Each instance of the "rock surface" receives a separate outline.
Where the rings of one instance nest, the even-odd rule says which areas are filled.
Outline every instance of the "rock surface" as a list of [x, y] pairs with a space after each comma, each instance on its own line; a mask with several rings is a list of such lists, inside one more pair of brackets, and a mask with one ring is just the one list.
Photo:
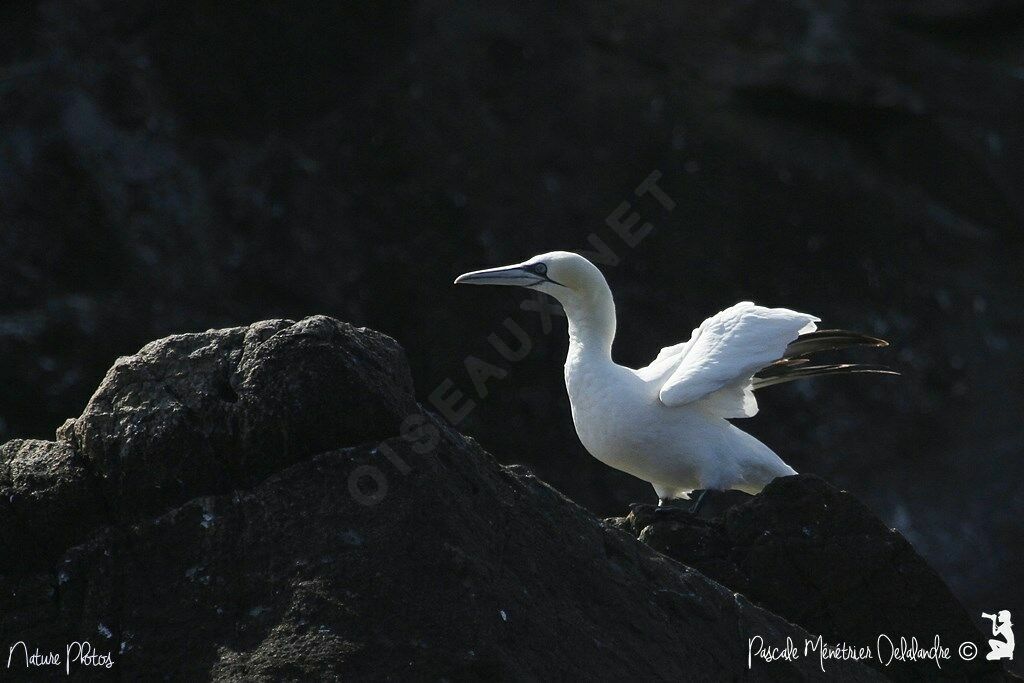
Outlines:
[[172, 336], [149, 344], [133, 356], [122, 358], [113, 366], [79, 418], [67, 422], [58, 432], [58, 441], [72, 446], [84, 459], [101, 484], [111, 508], [121, 519], [159, 510], [202, 494], [216, 494], [251, 485], [286, 465], [341, 444], [353, 444], [397, 434], [403, 417], [417, 410], [405, 356], [393, 340], [371, 330], [356, 331], [347, 324], [320, 316], [297, 322], [278, 320], [235, 329]]
[[[282, 320], [161, 340], [116, 363], [81, 417], [63, 427], [58, 443], [13, 442], [4, 446], [0, 483], [5, 530], [0, 556], [21, 558], [0, 571], [0, 642], [62, 652], [67, 642], [86, 639], [116, 662], [111, 670], [78, 668], [80, 673], [132, 680], [164, 676], [189, 680], [421, 680], [684, 679], [694, 675], [719, 680], [747, 675], [747, 633], [779, 643], [806, 632], [591, 515], [522, 469], [503, 467], [477, 445], [418, 409], [401, 349], [385, 336], [321, 316], [294, 323]], [[815, 679], [818, 661], [754, 663], [754, 679]], [[829, 671], [848, 680], [877, 680], [877, 673], [857, 663], [837, 662]], [[31, 542], [49, 529], [45, 544]]]
[[[684, 508], [635, 505], [627, 517], [608, 520], [659, 551], [695, 569], [815, 635], [822, 635], [826, 642], [876, 645], [882, 633], [899, 648], [900, 638], [915, 639], [926, 648], [931, 647], [937, 634], [953, 656], [941, 664], [944, 675], [974, 679], [998, 676], [1001, 666], [982, 657], [966, 662], [955, 652], [962, 641], [984, 642], [975, 623], [941, 580], [897, 531], [888, 528], [857, 499], [809, 474], [776, 479], [756, 497], [709, 492], [707, 498], [726, 498], [727, 507], [710, 517], [695, 517]], [[869, 663], [896, 680], [920, 680], [922, 664], [895, 660], [885, 665], [877, 658]]]
[[66, 444], [35, 440], [14, 440], [0, 446], [0, 574], [43, 568], [49, 566], [69, 547], [83, 539], [86, 534], [108, 520], [106, 506], [82, 457]]

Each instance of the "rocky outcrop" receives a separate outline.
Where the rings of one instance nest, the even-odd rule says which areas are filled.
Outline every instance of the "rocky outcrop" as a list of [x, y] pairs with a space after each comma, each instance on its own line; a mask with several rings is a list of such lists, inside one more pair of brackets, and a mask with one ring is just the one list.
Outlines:
[[36, 440], [14, 440], [0, 446], [0, 575], [52, 566], [58, 556], [108, 520], [106, 506], [89, 474], [82, 457], [66, 444]]
[[955, 652], [962, 642], [984, 643], [976, 625], [937, 574], [896, 530], [888, 528], [856, 498], [808, 474], [777, 479], [755, 498], [736, 492], [708, 494], [711, 510], [718, 501], [722, 507], [698, 518], [681, 508], [635, 505], [627, 517], [608, 520], [659, 551], [698, 571], [829, 642], [876, 645], [883, 634], [898, 648], [902, 638], [931, 648], [936, 636], [951, 650], [951, 658], [942, 662], [942, 671], [926, 669], [920, 662], [872, 659], [868, 663], [896, 680], [918, 680], [931, 674], [974, 679], [998, 677], [1002, 667], [981, 657], [966, 661]]
[[[640, 679], [814, 678], [820, 673], [815, 659], [747, 665], [748, 636], [755, 634], [778, 644], [807, 632], [593, 516], [521, 468], [503, 467], [478, 446], [417, 407], [401, 349], [385, 336], [320, 316], [297, 322], [281, 320], [160, 340], [115, 364], [81, 416], [62, 427], [58, 442], [13, 442], [4, 446], [0, 483], [4, 565], [0, 571], [0, 642], [62, 652], [71, 641], [87, 640], [114, 660], [112, 668], [71, 665], [80, 675], [143, 678], [247, 680]], [[877, 673], [855, 662], [836, 662], [828, 672], [852, 680], [876, 680]], [[61, 676], [63, 670], [40, 666], [28, 673]], [[16, 656], [11, 673], [25, 674]]]
[[67, 422], [58, 432], [58, 441], [72, 446], [83, 458], [119, 520], [161, 510], [194, 497], [247, 488], [284, 466], [339, 445], [359, 443], [398, 434], [402, 417], [417, 411], [404, 354], [393, 340], [371, 330], [356, 330], [349, 325], [319, 315], [299, 322], [276, 320], [234, 329], [172, 336], [152, 343], [113, 366], [79, 418]]

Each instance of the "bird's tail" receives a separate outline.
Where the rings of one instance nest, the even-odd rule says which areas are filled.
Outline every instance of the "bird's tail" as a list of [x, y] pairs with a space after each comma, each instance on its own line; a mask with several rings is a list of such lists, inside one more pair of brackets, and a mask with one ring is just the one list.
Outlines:
[[757, 372], [752, 380], [752, 388], [756, 390], [769, 386], [814, 376], [865, 373], [899, 375], [899, 373], [883, 365], [849, 363], [812, 365], [809, 356], [819, 352], [838, 350], [859, 346], [886, 347], [888, 342], [871, 336], [844, 330], [821, 330], [802, 335], [788, 345], [783, 358]]

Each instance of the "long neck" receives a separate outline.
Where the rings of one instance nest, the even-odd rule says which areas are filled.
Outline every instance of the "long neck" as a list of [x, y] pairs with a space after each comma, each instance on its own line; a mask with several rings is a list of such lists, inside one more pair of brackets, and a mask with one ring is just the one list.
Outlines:
[[570, 340], [569, 359], [581, 356], [594, 357], [611, 362], [611, 350], [616, 331], [616, 317], [614, 303], [610, 289], [603, 280], [582, 294], [574, 293], [561, 302], [567, 314]]

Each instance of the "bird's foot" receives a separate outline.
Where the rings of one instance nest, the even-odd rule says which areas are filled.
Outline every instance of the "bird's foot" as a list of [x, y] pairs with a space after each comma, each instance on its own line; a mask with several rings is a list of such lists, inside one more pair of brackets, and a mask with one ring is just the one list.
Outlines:
[[697, 515], [706, 495], [708, 491], [707, 489], [703, 489], [699, 494], [689, 509], [690, 514]]

